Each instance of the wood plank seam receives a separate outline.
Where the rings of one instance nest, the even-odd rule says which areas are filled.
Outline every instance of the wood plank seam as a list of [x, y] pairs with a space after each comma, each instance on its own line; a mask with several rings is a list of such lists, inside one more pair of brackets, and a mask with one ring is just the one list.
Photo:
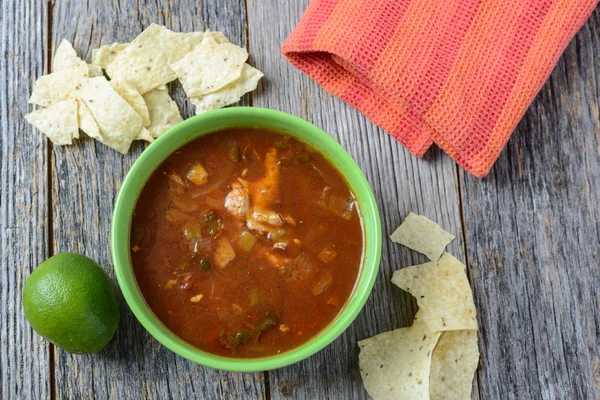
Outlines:
[[[458, 196], [460, 217], [463, 242], [465, 257], [465, 263], [467, 275], [472, 291], [474, 290], [473, 280], [471, 275], [466, 230], [467, 229], [465, 215], [461, 180], [464, 172], [458, 164], [456, 166], [456, 171], [458, 190]], [[477, 383], [477, 398], [481, 400], [481, 384], [480, 371], [481, 355], [479, 360], [475, 376]], [[481, 329], [478, 332], [478, 345], [482, 346], [481, 333]]]
[[[53, 149], [53, 143], [47, 138], [47, 172], [46, 179], [48, 212], [47, 212], [48, 246], [48, 257], [54, 256], [54, 243], [53, 220], [52, 193]], [[53, 2], [50, 0], [47, 3], [47, 25], [46, 29], [47, 39], [47, 54], [46, 73], [52, 73], [52, 48], [53, 50], [52, 40]], [[55, 400], [56, 396], [55, 363], [55, 347], [53, 343], [49, 342], [47, 344], [48, 351], [49, 375], [50, 399]]]

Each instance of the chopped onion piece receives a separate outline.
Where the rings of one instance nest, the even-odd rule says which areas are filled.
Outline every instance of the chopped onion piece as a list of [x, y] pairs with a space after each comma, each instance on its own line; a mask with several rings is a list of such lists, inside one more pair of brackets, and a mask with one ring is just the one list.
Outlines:
[[334, 295], [330, 297], [326, 303], [326, 304], [330, 305], [334, 307], [338, 307], [340, 304], [339, 300], [336, 295]]
[[328, 272], [325, 273], [319, 277], [312, 289], [312, 293], [315, 297], [323, 293], [333, 282], [333, 276]]
[[218, 267], [223, 268], [237, 256], [234, 250], [228, 240], [224, 238], [220, 238], [217, 243], [217, 247], [215, 251], [214, 259], [215, 263]]
[[352, 211], [354, 204], [353, 198], [351, 197], [340, 196], [333, 192], [333, 188], [332, 190], [328, 185], [322, 192], [320, 200], [318, 204], [336, 214], [346, 219], [351, 219]]
[[249, 252], [255, 244], [257, 242], [257, 238], [251, 233], [247, 231], [243, 231], [240, 236], [237, 242], [237, 243], [239, 247], [247, 252]]
[[290, 278], [297, 281], [301, 281], [307, 279], [313, 273], [314, 269], [313, 264], [310, 257], [307, 253], [302, 253], [295, 258], [294, 258], [290, 264], [289, 274]]
[[187, 185], [177, 173], [173, 172], [172, 173], [167, 175], [170, 179], [168, 182], [169, 188], [174, 191], [181, 193], [188, 187]]
[[325, 263], [328, 263], [332, 261], [336, 258], [337, 254], [337, 253], [330, 245], [326, 245], [321, 251], [318, 255], [318, 258]]
[[166, 219], [171, 222], [176, 223], [180, 223], [188, 221], [192, 218], [187, 214], [175, 208], [171, 208], [167, 211], [166, 215]]
[[213, 241], [212, 239], [207, 237], [208, 238], [200, 238], [194, 239], [190, 241], [190, 251], [191, 251], [196, 254], [206, 254], [210, 252], [212, 248]]
[[199, 186], [206, 184], [208, 181], [208, 174], [205, 168], [199, 163], [193, 165], [191, 169], [187, 172], [186, 177], [189, 181], [193, 183], [194, 185]]
[[201, 238], [202, 236], [202, 226], [198, 223], [191, 222], [184, 225], [184, 235], [186, 239], [192, 241], [190, 240]]
[[188, 213], [196, 211], [199, 209], [200, 205], [197, 201], [183, 199], [177, 196], [174, 196], [171, 200], [171, 202], [175, 207], [184, 212]]
[[262, 301], [261, 293], [256, 290], [252, 290], [251, 294], [250, 295], [250, 305], [253, 306], [260, 304]]

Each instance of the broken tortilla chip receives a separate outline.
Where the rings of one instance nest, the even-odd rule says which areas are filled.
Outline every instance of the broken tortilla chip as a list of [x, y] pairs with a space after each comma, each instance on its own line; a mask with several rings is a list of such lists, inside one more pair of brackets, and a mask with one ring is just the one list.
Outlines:
[[115, 43], [108, 45], [101, 46], [101, 47], [92, 51], [92, 64], [100, 67], [105, 70], [109, 64], [130, 44], [128, 43]]
[[132, 108], [142, 117], [144, 127], [150, 126], [150, 121], [149, 112], [146, 104], [144, 99], [140, 93], [131, 85], [126, 82], [114, 79], [108, 82], [112, 87], [123, 99], [127, 101]]
[[196, 109], [196, 114], [200, 114], [211, 110], [218, 109], [231, 104], [238, 102], [244, 94], [256, 89], [259, 80], [263, 77], [263, 73], [247, 64], [244, 65], [239, 79], [216, 91], [203, 96], [190, 98], [190, 100]]
[[248, 56], [247, 51], [243, 48], [234, 45], [230, 43], [201, 46], [194, 51], [188, 54], [176, 63], [171, 64], [172, 69], [174, 70], [182, 85], [188, 97], [196, 97], [217, 91], [232, 82], [240, 78], [242, 69]]
[[391, 280], [396, 285], [412, 294], [416, 299], [422, 314], [422, 318], [432, 331], [462, 330], [467, 329], [478, 330], [476, 311], [471, 290], [465, 269], [465, 265], [448, 253], [444, 253], [439, 260], [420, 265], [407, 267], [395, 272]]
[[216, 32], [208, 30], [204, 32], [204, 36], [201, 43], [201, 46], [215, 44], [230, 43], [230, 42], [227, 37], [220, 32]]
[[[76, 52], [69, 41], [63, 39], [57, 48], [54, 54], [53, 65], [53, 72], [56, 72], [72, 68], [76, 68], [82, 61], [80, 57], [77, 56]], [[88, 68], [88, 75], [91, 77], [102, 76], [103, 72], [101, 68], [95, 65], [87, 64]]]
[[162, 90], [154, 89], [143, 95], [145, 101], [149, 112], [150, 124], [147, 128], [154, 138], [158, 137], [169, 129], [183, 120], [177, 105], [170, 96], [167, 90]]
[[140, 94], [144, 94], [152, 89], [176, 79], [177, 75], [169, 65], [178, 61], [200, 44], [203, 38], [203, 32], [179, 33], [173, 32], [163, 26], [152, 24], [130, 43], [126, 48], [122, 50], [106, 68], [107, 75], [112, 79], [118, 79], [126, 81], [135, 87]]
[[382, 333], [373, 337], [357, 342], [360, 348], [359, 365], [363, 383], [370, 396], [375, 400], [410, 399], [414, 400], [429, 399], [429, 381], [432, 352], [441, 332], [432, 332], [425, 323], [416, 319], [412, 326]]
[[86, 62], [80, 61], [75, 67], [62, 70], [38, 78], [34, 85], [33, 92], [29, 100], [29, 103], [45, 107], [72, 97], [77, 97], [74, 93], [84, 79], [88, 78], [89, 72]]
[[150, 143], [154, 142], [154, 138], [151, 133], [146, 127], [142, 127], [142, 128], [134, 140], [144, 140]]
[[52, 104], [47, 108], [37, 110], [29, 114], [25, 115], [25, 119], [48, 137], [55, 145], [65, 145], [72, 144], [72, 139], [78, 137], [77, 102], [74, 98]]
[[477, 331], [471, 330], [459, 330], [457, 331], [449, 331], [443, 332], [433, 352], [430, 375], [430, 398], [433, 400], [456, 400], [471, 399], [471, 394], [473, 377], [478, 365], [479, 357], [479, 353], [477, 341]]
[[89, 78], [82, 83], [79, 93], [81, 99], [90, 110], [99, 128], [103, 143], [112, 148], [124, 154], [127, 152], [132, 142], [139, 132], [142, 127], [142, 117], [115, 91], [104, 77]]
[[78, 122], [79, 128], [89, 136], [98, 140], [102, 140], [100, 133], [99, 128], [91, 112], [84, 102], [78, 99]]
[[437, 261], [444, 252], [446, 247], [451, 241], [455, 239], [455, 236], [442, 229], [439, 225], [423, 216], [417, 215], [411, 212], [400, 226], [391, 234], [390, 239], [395, 242], [399, 243], [427, 256], [431, 261]]
[[96, 65], [91, 64], [87, 64], [89, 72], [89, 77], [94, 77], [103, 76], [104, 74], [102, 68]]
[[63, 70], [77, 67], [82, 61], [80, 57], [79, 57], [69, 41], [64, 38], [56, 49], [54, 53], [52, 71], [55, 72]]

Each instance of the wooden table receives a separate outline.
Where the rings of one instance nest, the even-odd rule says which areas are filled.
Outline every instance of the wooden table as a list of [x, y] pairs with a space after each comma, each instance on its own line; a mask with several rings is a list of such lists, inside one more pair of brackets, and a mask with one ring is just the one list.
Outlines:
[[[153, 21], [178, 31], [208, 29], [223, 31], [233, 42], [249, 47], [252, 64], [266, 73], [260, 89], [242, 103], [285, 111], [310, 121], [331, 134], [356, 159], [375, 191], [386, 237], [410, 211], [425, 214], [458, 236], [448, 250], [467, 263], [479, 315], [481, 360], [474, 386], [474, 399], [600, 399], [600, 123], [598, 101], [600, 93], [600, 13], [598, 9], [569, 46], [545, 86], [531, 106], [489, 176], [481, 180], [468, 175], [440, 150], [431, 150], [419, 160], [356, 111], [328, 94], [282, 58], [279, 47], [298, 21], [309, 0], [154, 0], [101, 0], [79, 1], [1, 0], [0, 5], [1, 48], [0, 55], [0, 239], [0, 398], [101, 398], [140, 399], [228, 398], [367, 399], [357, 368], [357, 340], [411, 323], [416, 307], [415, 300], [389, 282], [395, 269], [424, 261], [423, 257], [385, 240], [380, 272], [370, 299], [352, 326], [336, 341], [316, 355], [293, 366], [274, 371], [249, 374], [228, 373], [201, 367], [175, 355], [155, 341], [140, 325], [122, 300], [122, 320], [114, 340], [99, 355], [75, 356], [53, 347], [30, 329], [20, 306], [23, 281], [38, 264], [53, 254], [67, 251], [80, 252], [98, 260], [113, 277], [109, 243], [109, 229], [114, 201], [123, 178], [145, 146], [137, 142], [126, 157], [88, 138], [71, 147], [55, 147], [22, 119], [31, 108], [27, 103], [35, 78], [49, 71], [52, 49], [65, 37], [89, 60], [92, 48], [108, 43], [130, 41]], [[171, 88], [186, 118], [193, 114], [176, 83]]]

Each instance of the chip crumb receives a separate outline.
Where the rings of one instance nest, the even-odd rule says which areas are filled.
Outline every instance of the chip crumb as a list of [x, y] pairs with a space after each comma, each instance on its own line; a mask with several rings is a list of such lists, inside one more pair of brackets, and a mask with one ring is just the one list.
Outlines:
[[285, 333], [289, 331], [290, 329], [287, 325], [283, 324], [282, 323], [279, 327], [279, 330], [283, 333]]
[[199, 303], [202, 298], [203, 298], [203, 294], [199, 294], [195, 296], [190, 299], [191, 302], [194, 303]]

